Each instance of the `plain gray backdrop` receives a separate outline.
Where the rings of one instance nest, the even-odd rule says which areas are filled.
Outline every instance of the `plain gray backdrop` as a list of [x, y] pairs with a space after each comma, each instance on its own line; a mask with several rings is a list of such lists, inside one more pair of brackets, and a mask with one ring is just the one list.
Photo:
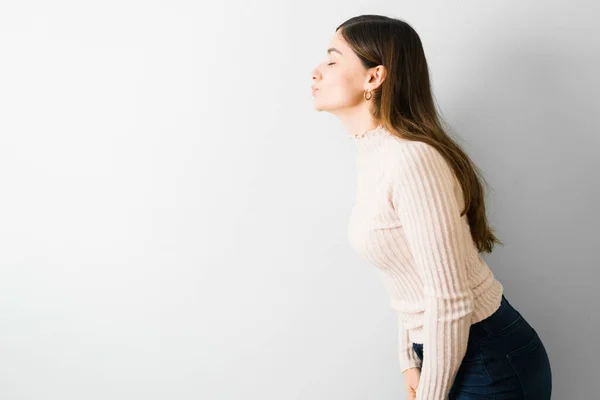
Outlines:
[[349, 17], [372, 12], [407, 20], [420, 34], [429, 63], [434, 94], [443, 116], [488, 181], [488, 218], [505, 244], [486, 258], [512, 304], [531, 322], [547, 347], [553, 368], [555, 400], [598, 398], [599, 257], [599, 135], [600, 7], [593, 1], [283, 1], [75, 1], [0, 2], [0, 395], [1, 400], [210, 400], [377, 400], [406, 398], [397, 355], [397, 322], [378, 272], [351, 251], [346, 238], [348, 216], [354, 200], [355, 145], [334, 115], [315, 112], [310, 91], [312, 68], [321, 61], [336, 27]]

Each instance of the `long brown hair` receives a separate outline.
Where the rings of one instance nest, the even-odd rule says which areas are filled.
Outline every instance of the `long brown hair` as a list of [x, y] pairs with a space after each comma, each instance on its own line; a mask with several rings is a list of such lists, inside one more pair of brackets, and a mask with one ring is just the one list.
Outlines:
[[344, 22], [336, 29], [360, 59], [366, 69], [382, 64], [388, 73], [381, 85], [373, 92], [371, 107], [371, 112], [375, 120], [382, 125], [391, 133], [404, 139], [424, 142], [436, 148], [452, 167], [461, 185], [465, 200], [465, 207], [461, 213], [462, 217], [466, 212], [472, 238], [479, 252], [491, 253], [495, 243], [504, 245], [494, 234], [494, 230], [488, 223], [486, 215], [484, 192], [481, 181], [488, 185], [480, 170], [469, 157], [448, 134], [436, 109], [431, 89], [428, 67], [421, 40], [416, 31], [406, 21], [379, 15], [360, 15]]

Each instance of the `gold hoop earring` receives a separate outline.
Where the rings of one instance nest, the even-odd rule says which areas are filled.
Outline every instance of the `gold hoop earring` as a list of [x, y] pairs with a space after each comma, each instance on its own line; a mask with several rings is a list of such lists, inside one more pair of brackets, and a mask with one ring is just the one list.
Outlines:
[[[369, 91], [365, 90], [364, 92], [364, 96], [365, 100], [369, 101], [372, 97], [372, 91]], [[369, 97], [367, 99], [367, 93], [369, 93]]]

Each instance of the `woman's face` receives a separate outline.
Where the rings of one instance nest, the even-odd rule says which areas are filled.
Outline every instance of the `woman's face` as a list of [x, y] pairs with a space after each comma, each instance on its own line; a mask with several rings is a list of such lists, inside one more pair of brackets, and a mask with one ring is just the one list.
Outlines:
[[357, 55], [352, 51], [337, 31], [329, 44], [325, 60], [312, 70], [314, 106], [317, 110], [333, 112], [353, 108], [367, 101], [363, 98], [364, 90], [369, 88], [369, 70], [365, 69]]

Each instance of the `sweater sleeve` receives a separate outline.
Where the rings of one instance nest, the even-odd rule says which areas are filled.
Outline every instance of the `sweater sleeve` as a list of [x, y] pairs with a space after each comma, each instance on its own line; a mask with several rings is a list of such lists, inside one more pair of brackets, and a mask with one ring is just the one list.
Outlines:
[[399, 314], [398, 321], [399, 351], [399, 362], [402, 373], [410, 368], [415, 368], [413, 367], [421, 368], [422, 364], [420, 359], [415, 352], [410, 341], [409, 342], [408, 332], [405, 326], [406, 325]]
[[466, 219], [461, 218], [459, 203], [453, 188], [460, 188], [453, 171], [441, 154], [431, 145], [421, 142], [413, 142], [405, 147], [393, 171], [392, 202], [401, 222], [407, 243], [424, 286], [424, 299], [423, 341], [424, 355], [416, 400], [446, 400], [466, 351], [474, 305], [473, 294], [467, 279], [466, 260], [467, 252], [472, 250], [473, 243]]

